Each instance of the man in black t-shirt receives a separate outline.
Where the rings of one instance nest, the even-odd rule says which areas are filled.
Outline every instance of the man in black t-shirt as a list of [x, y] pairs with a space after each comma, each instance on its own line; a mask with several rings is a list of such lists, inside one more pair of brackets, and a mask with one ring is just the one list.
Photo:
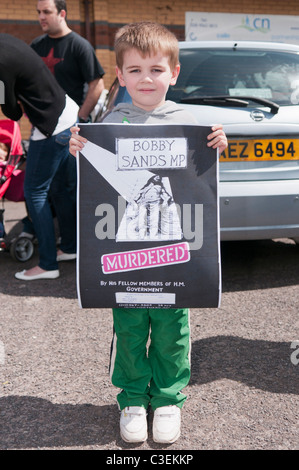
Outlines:
[[[103, 79], [104, 71], [97, 58], [93, 48], [89, 42], [78, 34], [72, 31], [68, 26], [66, 21], [67, 11], [66, 0], [37, 0], [37, 10], [41, 27], [45, 34], [37, 38], [32, 42], [31, 46], [43, 60], [53, 74], [60, 85], [65, 91], [69, 97], [73, 99], [79, 106], [78, 118], [80, 122], [88, 122], [90, 119], [90, 115], [95, 107], [104, 88], [104, 83]], [[76, 211], [76, 186], [77, 182], [76, 167], [76, 160], [70, 155], [66, 177], [66, 184], [71, 195], [74, 206], [73, 210]], [[59, 250], [58, 255], [62, 256]]]
[[[98, 101], [101, 94], [104, 89], [104, 83], [103, 79], [104, 71], [97, 58], [93, 48], [89, 42], [73, 31], [68, 26], [66, 20], [67, 9], [65, 0], [37, 0], [37, 10], [41, 27], [45, 34], [37, 38], [32, 42], [31, 47], [40, 55], [55, 77], [60, 85], [73, 100], [79, 105], [80, 109], [78, 115], [81, 122], [86, 122]], [[86, 93], [86, 84], [88, 88]]]

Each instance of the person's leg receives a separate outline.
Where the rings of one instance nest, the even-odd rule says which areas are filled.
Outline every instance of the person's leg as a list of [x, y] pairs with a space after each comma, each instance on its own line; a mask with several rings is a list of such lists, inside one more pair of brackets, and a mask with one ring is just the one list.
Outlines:
[[151, 379], [151, 370], [147, 355], [147, 344], [149, 333], [149, 322], [148, 309], [131, 309], [117, 308], [113, 310], [114, 334], [111, 352], [110, 374], [112, 383], [114, 385], [122, 390], [119, 394], [117, 398], [120, 409], [130, 406], [142, 406], [147, 409], [150, 400], [149, 393], [149, 383]]
[[151, 376], [151, 370], [147, 358], [147, 342], [149, 334], [149, 324], [148, 309], [121, 309], [113, 309], [114, 329], [114, 334], [111, 353], [110, 375], [113, 384], [123, 390], [117, 396], [119, 407], [121, 411], [120, 422], [120, 434], [123, 440], [127, 442], [144, 442], [147, 438], [147, 427], [146, 410], [149, 403], [148, 386]]
[[154, 411], [153, 430], [153, 438], [155, 442], [166, 443], [171, 443], [176, 441], [180, 435], [180, 410], [187, 397], [180, 391], [188, 384], [190, 377], [190, 342], [189, 313], [188, 309], [150, 309], [151, 325], [151, 342], [149, 350], [149, 358], [153, 375], [150, 386], [151, 406]]
[[49, 204], [48, 197], [49, 188], [55, 173], [60, 163], [60, 155], [55, 154], [55, 146], [54, 137], [36, 141], [30, 141], [27, 157], [24, 190], [26, 201], [30, 215], [38, 241], [39, 257], [39, 267], [44, 270], [57, 270], [58, 266], [56, 259], [56, 243], [54, 226], [51, 209]]
[[151, 333], [151, 340], [149, 350], [149, 357], [152, 373], [152, 378], [150, 386], [151, 405], [154, 410], [158, 407], [174, 405], [182, 407], [186, 397], [181, 391], [188, 383], [190, 378], [190, 340], [189, 313], [188, 309], [150, 309]]

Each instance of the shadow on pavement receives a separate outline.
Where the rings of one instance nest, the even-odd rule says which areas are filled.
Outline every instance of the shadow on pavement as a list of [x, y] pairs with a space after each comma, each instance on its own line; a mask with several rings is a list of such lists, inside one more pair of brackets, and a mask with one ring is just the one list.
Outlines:
[[230, 292], [272, 288], [299, 284], [299, 246], [287, 239], [280, 240], [235, 241], [221, 243], [221, 256], [222, 268], [223, 292]]
[[20, 449], [62, 447], [77, 447], [97, 444], [104, 445], [115, 439], [115, 425], [119, 418], [117, 406], [113, 405], [96, 406], [87, 404], [55, 404], [45, 399], [28, 396], [12, 396], [0, 398], [1, 418], [0, 449]]
[[191, 359], [192, 364], [190, 385], [200, 385], [225, 378], [245, 384], [250, 387], [273, 393], [294, 394], [299, 394], [299, 366], [292, 363], [291, 357], [299, 357], [299, 352], [291, 348], [291, 343], [246, 339], [241, 337], [229, 336], [216, 336], [192, 342]]

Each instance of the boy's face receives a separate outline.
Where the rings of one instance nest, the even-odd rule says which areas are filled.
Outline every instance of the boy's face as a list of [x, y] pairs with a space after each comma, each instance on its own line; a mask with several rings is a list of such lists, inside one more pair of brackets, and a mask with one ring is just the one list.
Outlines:
[[124, 54], [122, 71], [117, 66], [116, 71], [121, 86], [126, 86], [127, 90], [131, 97], [134, 105], [147, 111], [150, 111], [164, 104], [169, 85], [175, 85], [180, 69], [178, 64], [172, 72], [169, 64], [168, 57], [160, 54], [143, 57], [136, 49], [130, 49]]

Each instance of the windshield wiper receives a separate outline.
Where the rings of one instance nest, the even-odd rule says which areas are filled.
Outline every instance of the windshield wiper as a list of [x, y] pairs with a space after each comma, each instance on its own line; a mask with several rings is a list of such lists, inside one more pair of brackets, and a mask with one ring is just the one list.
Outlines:
[[277, 114], [279, 109], [279, 105], [269, 100], [262, 98], [251, 96], [240, 96], [236, 97], [226, 96], [192, 96], [188, 97], [185, 97], [180, 100], [181, 103], [198, 104], [204, 104], [214, 106], [235, 106], [246, 107], [249, 105], [249, 101], [253, 101], [257, 103], [270, 108], [272, 114]]

